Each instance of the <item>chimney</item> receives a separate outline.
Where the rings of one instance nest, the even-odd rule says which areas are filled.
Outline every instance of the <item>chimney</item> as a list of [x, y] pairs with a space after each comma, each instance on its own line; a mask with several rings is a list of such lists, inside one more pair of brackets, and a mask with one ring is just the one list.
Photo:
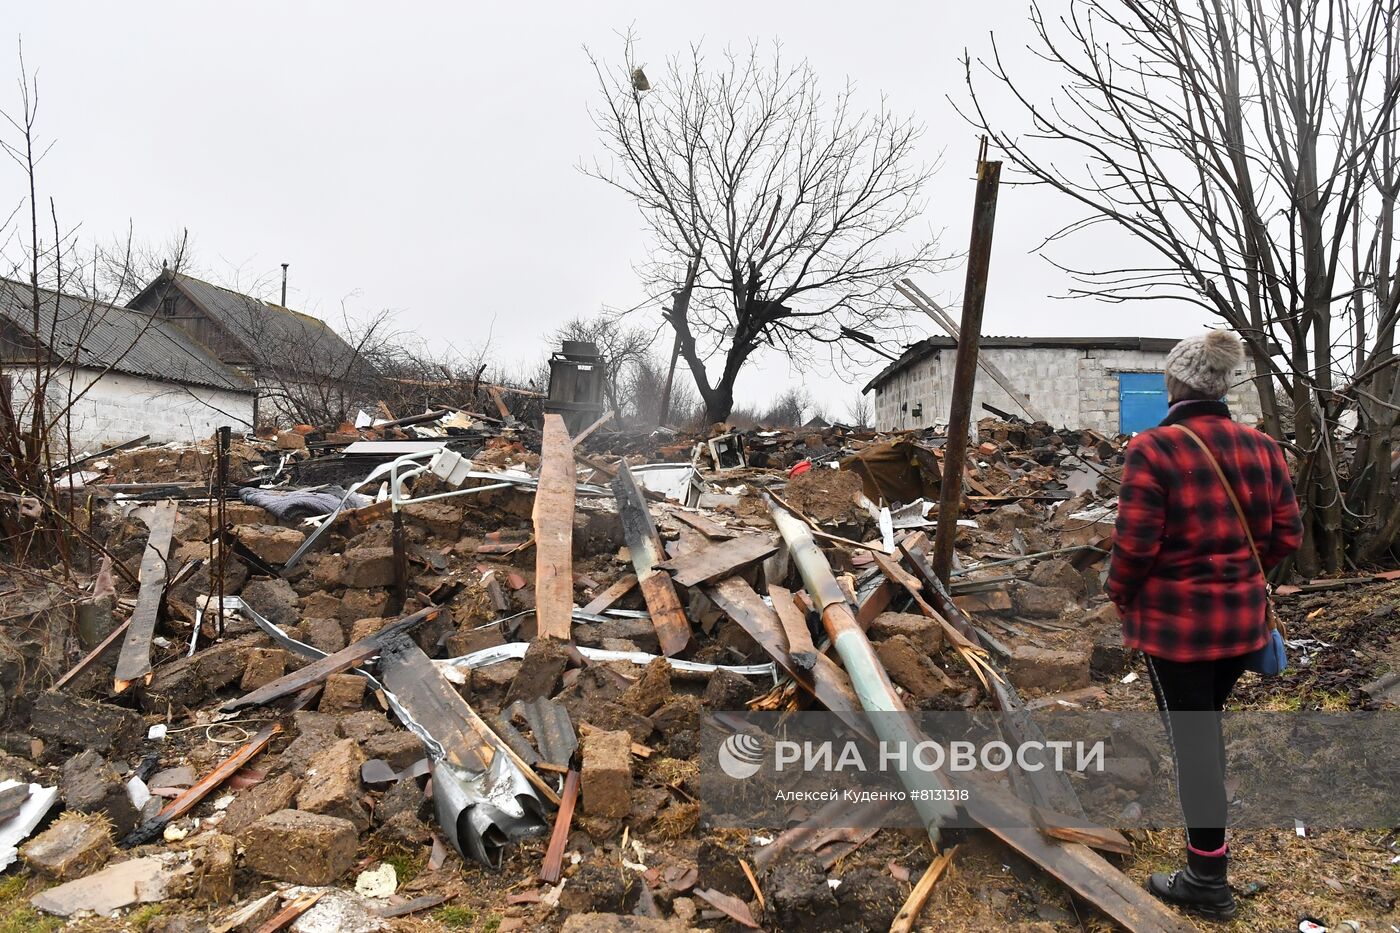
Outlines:
[[281, 263], [282, 273], [281, 298], [281, 307], [287, 307], [287, 272], [289, 263]]

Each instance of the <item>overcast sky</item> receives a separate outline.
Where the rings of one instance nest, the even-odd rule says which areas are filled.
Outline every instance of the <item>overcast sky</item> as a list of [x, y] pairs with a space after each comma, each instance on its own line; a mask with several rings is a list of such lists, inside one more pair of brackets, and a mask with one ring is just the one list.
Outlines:
[[[222, 284], [276, 283], [281, 261], [291, 263], [289, 304], [333, 320], [392, 309], [401, 327], [469, 353], [489, 332], [501, 356], [524, 361], [542, 354], [541, 335], [575, 314], [632, 305], [643, 296], [632, 265], [646, 255], [647, 241], [631, 203], [575, 167], [601, 151], [586, 108], [598, 92], [582, 46], [619, 57], [618, 32], [631, 27], [640, 39], [639, 61], [655, 64], [694, 41], [712, 47], [780, 38], [791, 58], [806, 57], [829, 90], [850, 78], [866, 93], [884, 92], [894, 110], [913, 113], [927, 125], [923, 156], [943, 163], [931, 189], [924, 221], [950, 253], [966, 250], [977, 139], [945, 98], [964, 95], [960, 58], [965, 47], [984, 54], [994, 29], [1006, 57], [1036, 75], [1024, 47], [1028, 31], [1023, 3], [712, 2], [701, 5], [590, 3], [497, 4], [316, 2], [223, 4], [131, 1], [10, 4], [0, 54], [0, 106], [17, 104], [17, 40], [39, 75], [41, 134], [56, 144], [42, 168], [41, 195], [53, 195], [63, 221], [102, 241], [123, 235], [130, 223], [140, 239], [156, 244], [187, 227], [199, 271]], [[1071, 284], [1032, 249], [1073, 212], [1071, 205], [1038, 189], [1003, 187], [998, 213], [984, 332], [1025, 335], [1185, 335], [1204, 323], [1200, 312], [1056, 300]], [[803, 383], [838, 416], [872, 372], [792, 372], [783, 358], [768, 358], [740, 381], [740, 401], [767, 398], [791, 383]], [[952, 304], [961, 296], [963, 267], [924, 279], [925, 290]], [[0, 165], [1, 216], [24, 197], [23, 177]], [[1070, 250], [1112, 255], [1114, 237]]]

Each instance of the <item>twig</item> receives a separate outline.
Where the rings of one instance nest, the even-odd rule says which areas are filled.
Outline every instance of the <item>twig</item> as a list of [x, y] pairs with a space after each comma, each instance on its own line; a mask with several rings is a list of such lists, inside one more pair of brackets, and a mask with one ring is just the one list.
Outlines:
[[947, 868], [959, 847], [955, 846], [941, 855], [935, 858], [919, 881], [914, 887], [891, 926], [890, 933], [909, 933], [939, 878]]

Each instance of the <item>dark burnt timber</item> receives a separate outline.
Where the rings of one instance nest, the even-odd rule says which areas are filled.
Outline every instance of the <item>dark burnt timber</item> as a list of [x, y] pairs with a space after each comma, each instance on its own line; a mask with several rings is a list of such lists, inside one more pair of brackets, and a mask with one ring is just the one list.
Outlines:
[[397, 621], [372, 635], [361, 639], [339, 651], [319, 659], [299, 670], [286, 675], [240, 697], [225, 702], [220, 709], [230, 711], [250, 706], [263, 705], [312, 685], [319, 684], [331, 675], [350, 669], [379, 654], [385, 644], [395, 636], [409, 632], [421, 624], [437, 617], [441, 611], [441, 607], [431, 606]]
[[670, 575], [656, 567], [664, 558], [664, 551], [644, 497], [625, 461], [620, 460], [612, 484], [630, 556], [663, 653], [668, 656], [674, 656], [685, 650], [690, 640], [690, 625]]
[[[968, 266], [952, 389], [948, 431], [949, 443], [945, 446], [936, 538], [932, 562], [935, 574], [946, 584], [952, 568], [958, 516], [961, 508], [963, 471], [965, 467], [973, 391], [976, 377], [978, 350], [986, 293], [1001, 164], [979, 159]], [[985, 137], [981, 145], [985, 154]]]

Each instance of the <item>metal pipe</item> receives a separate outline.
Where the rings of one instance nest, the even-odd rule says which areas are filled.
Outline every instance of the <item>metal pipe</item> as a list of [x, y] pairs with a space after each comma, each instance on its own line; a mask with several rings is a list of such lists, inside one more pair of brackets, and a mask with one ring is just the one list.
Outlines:
[[[806, 524], [765, 494], [765, 499], [808, 593], [817, 604], [825, 628], [849, 677], [862, 709], [869, 714], [872, 728], [882, 745], [912, 747], [925, 740], [910, 717], [854, 614], [829, 565]], [[900, 771], [900, 780], [904, 784], [934, 846], [938, 847], [940, 827], [953, 813], [953, 806], [935, 793], [947, 786], [931, 773], [916, 767]]]

